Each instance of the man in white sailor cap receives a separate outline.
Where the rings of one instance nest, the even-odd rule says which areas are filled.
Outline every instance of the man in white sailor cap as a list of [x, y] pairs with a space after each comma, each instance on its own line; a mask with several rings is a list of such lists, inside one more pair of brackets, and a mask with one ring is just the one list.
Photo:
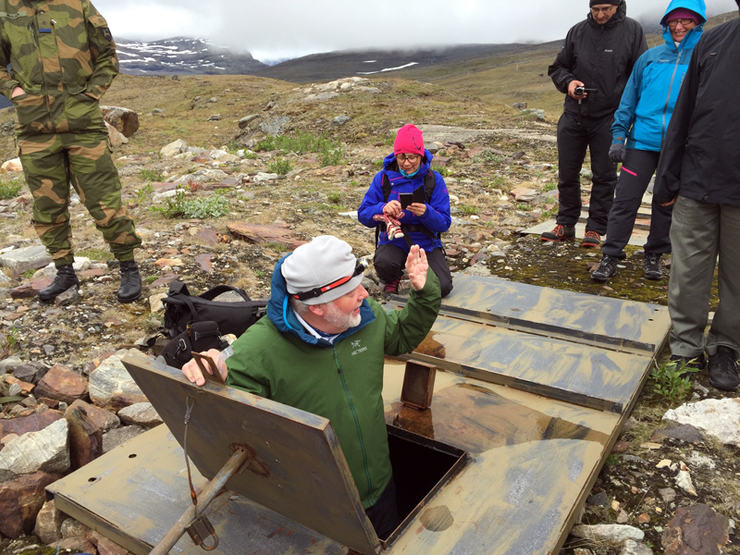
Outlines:
[[[382, 394], [384, 355], [397, 355], [411, 351], [424, 339], [436, 318], [440, 305], [440, 284], [434, 272], [430, 271], [425, 252], [416, 245], [412, 246], [406, 262], [406, 270], [413, 288], [404, 309], [386, 312], [380, 304], [370, 298], [362, 283], [365, 266], [355, 257], [349, 244], [333, 236], [320, 236], [296, 249], [277, 263], [274, 270], [266, 316], [253, 325], [232, 345], [233, 353], [225, 360], [215, 349], [206, 353], [217, 361], [219, 370], [227, 384], [328, 418], [338, 438], [366, 511], [380, 538], [386, 538], [399, 522], [386, 430]], [[205, 381], [196, 363], [192, 360], [182, 368], [189, 380], [201, 386]]]

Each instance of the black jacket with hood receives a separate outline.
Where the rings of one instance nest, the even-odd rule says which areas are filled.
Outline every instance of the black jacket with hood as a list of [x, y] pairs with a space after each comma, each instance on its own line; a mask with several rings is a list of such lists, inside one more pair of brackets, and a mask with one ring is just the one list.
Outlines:
[[657, 173], [654, 195], [655, 202], [665, 203], [680, 195], [702, 202], [740, 207], [740, 101], [738, 95], [740, 88], [740, 20], [734, 19], [703, 34], [695, 49], [680, 92], [667, 133]]
[[[566, 94], [564, 106], [565, 111], [575, 113], [585, 117], [598, 118], [612, 115], [617, 108], [622, 94], [636, 60], [648, 48], [642, 27], [638, 22], [626, 16], [626, 4], [624, 0], [618, 6], [616, 13], [606, 24], [600, 25], [594, 20], [590, 12], [585, 20], [572, 27], [567, 34], [564, 45], [553, 63], [548, 69], [548, 73], [558, 90]], [[580, 103], [567, 95], [568, 84], [575, 79], [582, 81], [587, 88], [594, 88], [598, 91], [590, 94]]]

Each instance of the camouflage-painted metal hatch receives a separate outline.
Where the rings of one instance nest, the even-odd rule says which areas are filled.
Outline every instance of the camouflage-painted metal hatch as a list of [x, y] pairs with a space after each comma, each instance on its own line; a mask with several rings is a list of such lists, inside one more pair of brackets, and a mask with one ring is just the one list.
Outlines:
[[[665, 340], [670, 323], [663, 307], [522, 285], [493, 278], [455, 278], [455, 292], [444, 301], [443, 309], [428, 339], [409, 357], [438, 367], [430, 409], [420, 410], [401, 404], [404, 361], [387, 359], [383, 392], [386, 421], [403, 441], [391, 453], [407, 520], [385, 544], [378, 541], [363, 514], [359, 500], [327, 422], [321, 418], [210, 382], [202, 391], [186, 383], [175, 370], [154, 369], [165, 381], [147, 394], [161, 414], [183, 415], [182, 394], [219, 399], [213, 408], [208, 401], [202, 439], [192, 430], [193, 449], [207, 454], [197, 466], [209, 475], [232, 443], [246, 442], [256, 452], [255, 466], [242, 472], [234, 489], [249, 495], [224, 494], [208, 513], [222, 541], [217, 552], [289, 552], [344, 553], [347, 545], [367, 554], [381, 547], [391, 553], [555, 553], [562, 545], [639, 392], [656, 352]], [[189, 505], [182, 446], [183, 424], [166, 419], [172, 430], [157, 428], [118, 448], [49, 487], [60, 508], [137, 553], [147, 552]], [[439, 466], [434, 487], [420, 481], [417, 476], [433, 465]], [[199, 553], [185, 536], [171, 552]], [[144, 368], [151, 360], [143, 356], [132, 362]], [[248, 409], [250, 422], [232, 416]], [[290, 469], [270, 464], [273, 458]]]

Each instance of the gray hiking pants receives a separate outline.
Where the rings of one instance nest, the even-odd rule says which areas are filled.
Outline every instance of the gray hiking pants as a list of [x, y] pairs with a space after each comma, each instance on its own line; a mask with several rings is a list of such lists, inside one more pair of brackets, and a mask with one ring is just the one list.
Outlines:
[[[668, 295], [668, 307], [672, 322], [670, 337], [671, 354], [687, 357], [694, 357], [705, 351], [711, 356], [716, 353], [717, 346], [727, 346], [740, 353], [740, 208], [733, 206], [704, 203], [678, 195], [673, 211], [671, 230], [672, 257]], [[707, 323], [712, 282], [719, 255], [718, 279], [719, 303], [709, 332], [705, 340], [704, 333]]]

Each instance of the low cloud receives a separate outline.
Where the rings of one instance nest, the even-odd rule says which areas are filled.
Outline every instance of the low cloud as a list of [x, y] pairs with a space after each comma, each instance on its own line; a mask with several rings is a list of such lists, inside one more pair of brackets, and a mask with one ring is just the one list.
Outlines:
[[[212, 0], [208, 2], [188, 0], [96, 0], [95, 5], [106, 18], [115, 36], [149, 40], [180, 36], [206, 37], [217, 44], [239, 51], [248, 51], [260, 59], [293, 57], [310, 53], [349, 49], [388, 48], [474, 43], [544, 42], [563, 38], [571, 25], [584, 18], [588, 10], [588, 2], [532, 0], [521, 2], [490, 0], [436, 0], [399, 2], [388, 0], [361, 3], [332, 0], [316, 0], [309, 2], [294, 0], [273, 0], [266, 2], [246, 2], [234, 0]], [[646, 22], [658, 22], [668, 4], [666, 0], [628, 0], [628, 15]], [[714, 0], [710, 8], [710, 15], [737, 10], [735, 0]]]

